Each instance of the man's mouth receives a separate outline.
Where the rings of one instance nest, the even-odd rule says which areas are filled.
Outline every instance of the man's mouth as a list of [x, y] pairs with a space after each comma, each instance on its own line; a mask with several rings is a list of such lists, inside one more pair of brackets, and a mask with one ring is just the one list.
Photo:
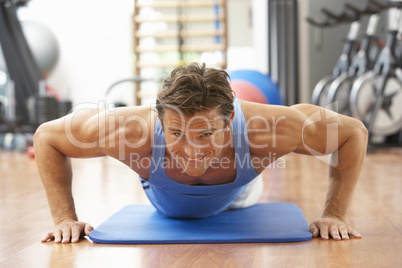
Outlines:
[[191, 158], [187, 158], [185, 157], [186, 160], [191, 161], [202, 161], [203, 160], [205, 156], [201, 156], [203, 157]]
[[180, 157], [184, 159], [187, 161], [192, 162], [200, 162], [204, 160], [206, 156], [207, 155], [204, 155], [202, 156], [191, 158], [183, 156]]

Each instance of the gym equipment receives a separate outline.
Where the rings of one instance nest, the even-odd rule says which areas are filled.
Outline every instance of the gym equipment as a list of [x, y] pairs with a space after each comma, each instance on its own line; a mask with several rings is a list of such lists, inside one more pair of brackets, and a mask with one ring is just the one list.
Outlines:
[[[356, 77], [363, 75], [366, 71], [370, 70], [373, 66], [374, 61], [370, 59], [371, 49], [372, 42], [378, 25], [379, 18], [378, 11], [370, 16], [370, 17], [365, 36], [361, 42], [361, 46], [357, 53], [353, 56], [348, 72], [342, 74], [333, 80], [329, 87], [328, 92], [328, 102], [332, 107], [332, 109], [342, 114], [351, 115], [349, 103], [350, 90]], [[365, 13], [359, 10], [355, 10], [358, 14], [362, 15]], [[332, 104], [336, 102], [338, 107], [335, 109]]]
[[38, 124], [41, 124], [48, 121], [58, 118], [58, 105], [56, 99], [52, 96], [43, 96], [36, 99], [35, 103], [36, 119]]
[[[364, 14], [371, 14], [371, 16], [366, 34], [362, 41], [361, 48], [354, 57], [348, 72], [340, 75], [332, 81], [324, 81], [329, 86], [326, 94], [324, 90], [323, 80], [317, 86], [313, 93], [313, 103], [324, 106], [330, 103], [338, 104], [337, 111], [360, 119], [366, 126], [370, 134], [369, 145], [379, 145], [380, 138], [384, 145], [402, 144], [402, 108], [398, 104], [402, 102], [402, 62], [401, 51], [402, 47], [397, 38], [402, 32], [402, 22], [401, 18], [402, 14], [402, 3], [397, 1], [387, 1], [377, 2], [373, 0], [369, 0], [368, 4], [365, 10], [360, 10], [356, 8], [354, 12], [360, 16]], [[369, 62], [368, 54], [370, 42], [372, 38], [373, 32], [369, 29], [375, 24], [371, 19], [375, 20], [375, 14], [383, 10], [389, 10], [392, 8], [396, 9], [394, 19], [388, 30], [385, 46], [377, 56], [374, 61]], [[322, 104], [318, 98], [322, 98], [326, 103]], [[327, 26], [332, 24], [327, 22], [322, 24]], [[327, 107], [334, 109], [334, 104]], [[321, 87], [321, 92], [317, 87]]]
[[307, 19], [310, 23], [316, 26], [325, 27], [333, 26], [339, 23], [352, 22], [350, 26], [349, 32], [341, 54], [331, 74], [327, 75], [318, 82], [314, 88], [312, 96], [312, 103], [323, 107], [329, 104], [327, 98], [328, 91], [331, 84], [335, 79], [343, 74], [347, 73], [350, 66], [351, 57], [355, 50], [355, 45], [360, 27], [359, 17], [354, 8], [351, 8], [351, 5], [346, 4], [345, 7], [353, 12], [353, 15], [351, 15], [345, 11], [339, 15], [336, 15], [326, 9], [322, 9], [322, 12], [326, 15], [327, 19], [322, 23], [317, 23], [310, 18]]
[[64, 100], [57, 102], [57, 118], [59, 118], [68, 114], [72, 112], [72, 102], [68, 100]]
[[3, 121], [5, 116], [6, 116], [6, 109], [8, 105], [8, 100], [5, 95], [7, 94], [7, 79], [8, 81], [7, 73], [3, 71], [0, 68], [0, 122], [2, 122]]
[[23, 21], [22, 26], [23, 32], [27, 40], [29, 47], [32, 52], [36, 62], [41, 72], [42, 77], [46, 78], [49, 74], [56, 64], [59, 57], [59, 45], [57, 40], [55, 36], [51, 31], [51, 30], [44, 25], [38, 22], [32, 21]]
[[35, 150], [33, 146], [29, 146], [27, 149], [28, 156], [31, 158], [35, 158]]
[[[232, 89], [234, 90], [240, 99], [243, 99], [239, 96], [244, 96], [244, 100], [248, 100], [252, 101], [256, 99], [261, 103], [267, 103], [277, 105], [283, 105], [278, 86], [271, 80], [270, 76], [261, 73], [257, 71], [251, 70], [237, 70], [229, 73], [231, 80]], [[256, 93], [256, 89], [258, 89], [259, 93]], [[265, 99], [264, 99], [260, 96], [265, 96]], [[250, 90], [246, 92], [243, 90]]]
[[56, 39], [50, 31], [44, 26], [36, 22], [23, 23], [24, 30], [18, 18], [17, 13], [19, 7], [26, 5], [29, 0], [0, 0], [0, 39], [2, 54], [4, 61], [0, 59], [0, 68], [4, 69], [0, 76], [4, 78], [4, 72], [6, 75], [6, 82], [0, 92], [0, 133], [34, 133], [39, 124], [56, 118], [71, 110], [71, 102], [60, 103], [53, 98], [47, 91], [44, 79], [55, 64], [58, 58], [59, 50]]
[[269, 102], [267, 98], [256, 86], [249, 82], [241, 80], [235, 80], [231, 82], [231, 87], [234, 92], [236, 97], [243, 100], [260, 103], [264, 104], [268, 104]]
[[[195, 61], [199, 61], [202, 54], [207, 53], [219, 54], [221, 56], [207, 64], [213, 64], [225, 69], [227, 65], [227, 0], [189, 1], [184, 0], [170, 1], [150, 1], [134, 0], [133, 28], [134, 38], [134, 50], [135, 68], [134, 72], [136, 77], [147, 77], [150, 72], [163, 76], [170, 73], [171, 69], [176, 67], [185, 65]], [[149, 87], [145, 84], [135, 83], [135, 99], [134, 103], [141, 104], [141, 96], [149, 97]], [[157, 18], [153, 18], [147, 15], [150, 11], [163, 14]], [[167, 26], [161, 28], [161, 24]], [[149, 45], [151, 41], [154, 45]]]
[[395, 56], [398, 39], [397, 38], [398, 34], [402, 33], [401, 17], [402, 15], [402, 2], [389, 2], [386, 6], [397, 8], [393, 22], [387, 34], [387, 39], [386, 44], [380, 53], [375, 63], [373, 70], [366, 73], [357, 79], [353, 85], [350, 97], [350, 104], [353, 116], [361, 120], [366, 126], [370, 134], [381, 135], [391, 135], [396, 133], [402, 129], [402, 109], [399, 104], [402, 103], [402, 65], [399, 59]]
[[184, 219], [168, 218], [160, 214], [152, 205], [128, 205], [113, 215], [88, 235], [93, 242], [108, 244], [184, 244], [207, 243], [261, 243], [284, 242], [294, 242], [310, 240], [312, 236], [302, 212], [295, 204], [287, 203], [261, 203], [251, 207], [243, 209], [224, 211], [217, 215], [203, 219]]
[[0, 0], [0, 40], [10, 79], [13, 81], [13, 99], [9, 100], [9, 103], [14, 105], [15, 113], [15, 118], [8, 118], [8, 128], [13, 129], [18, 125], [22, 129], [26, 128], [32, 130], [32, 124], [30, 115], [34, 112], [30, 110], [26, 101], [31, 97], [37, 95], [39, 90], [38, 87], [39, 83], [42, 79], [39, 69], [30, 50], [23, 34], [21, 26], [17, 16], [17, 10], [20, 6], [25, 5], [27, 1], [18, 1]]
[[[109, 103], [109, 99], [111, 94], [116, 88], [116, 86], [120, 85], [120, 84], [129, 82], [139, 84], [143, 82], [150, 82], [161, 83], [163, 79], [157, 78], [150, 78], [134, 77], [130, 77], [132, 78], [127, 78], [119, 80], [111, 84], [107, 89], [105, 93], [106, 103], [107, 106]], [[137, 92], [138, 88], [134, 87], [135, 92], [135, 96], [139, 97], [140, 101], [142, 98], [149, 97], [155, 97], [153, 93], [148, 95], [144, 92]], [[114, 101], [113, 105], [116, 107], [120, 107], [127, 106], [127, 103], [118, 101]], [[135, 103], [139, 99], [135, 98], [135, 101], [134, 105], [141, 105], [141, 103]]]

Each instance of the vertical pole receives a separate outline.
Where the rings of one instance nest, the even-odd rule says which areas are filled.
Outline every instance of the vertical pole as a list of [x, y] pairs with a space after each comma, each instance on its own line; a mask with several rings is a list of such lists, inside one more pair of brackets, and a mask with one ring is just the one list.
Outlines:
[[224, 19], [223, 24], [223, 45], [224, 43], [223, 52], [223, 59], [222, 68], [225, 69], [227, 68], [227, 55], [228, 43], [227, 34], [228, 30], [227, 19], [227, 4], [226, 0], [222, 0], [222, 14]]
[[272, 72], [272, 59], [271, 52], [272, 48], [271, 43], [271, 26], [271, 0], [268, 0], [267, 11], [268, 16], [267, 21], [266, 23], [268, 24], [267, 27], [268, 31], [267, 38], [267, 47], [268, 51], [267, 56], [268, 56], [267, 65], [268, 74], [271, 74]]
[[[140, 61], [139, 44], [140, 46], [139, 38], [137, 34], [139, 30], [139, 24], [136, 20], [136, 19], [139, 15], [139, 9], [137, 5], [138, 1], [134, 0], [134, 12], [133, 17], [134, 45], [133, 50], [135, 57], [135, 68], [134, 73], [135, 77], [139, 77], [141, 76], [140, 63], [139, 65]], [[140, 96], [141, 92], [140, 82], [135, 82], [134, 85], [135, 94], [134, 97], [134, 105], [141, 105], [141, 98]]]
[[294, 99], [294, 103], [298, 103], [300, 102], [299, 89], [299, 67], [298, 69], [299, 63], [299, 56], [298, 51], [299, 41], [298, 36], [299, 38], [298, 31], [298, 1], [296, 0], [292, 0], [292, 15], [291, 15], [293, 19], [292, 21], [293, 27], [293, 35], [292, 35], [294, 39], [292, 49], [293, 47], [293, 54], [292, 52], [294, 62], [292, 63], [293, 75], [293, 81]]

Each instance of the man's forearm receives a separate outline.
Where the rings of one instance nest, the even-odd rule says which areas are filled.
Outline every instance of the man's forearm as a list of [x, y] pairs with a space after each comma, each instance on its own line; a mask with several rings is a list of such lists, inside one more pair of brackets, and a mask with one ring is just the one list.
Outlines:
[[336, 152], [331, 155], [329, 170], [329, 183], [327, 196], [323, 216], [336, 217], [343, 220], [346, 216], [348, 208], [352, 198], [354, 190], [358, 180], [363, 163], [366, 152], [367, 140], [367, 134], [363, 131], [357, 130]]
[[77, 219], [72, 194], [72, 175], [70, 159], [53, 148], [44, 138], [36, 137], [34, 142], [35, 144], [35, 154], [38, 170], [47, 195], [48, 200], [52, 216], [55, 223], [58, 223], [65, 219]]
[[70, 160], [69, 158], [65, 157], [64, 163], [61, 165], [59, 165], [60, 169], [58, 173], [50, 177], [46, 176], [43, 176], [42, 180], [45, 187], [48, 200], [52, 216], [55, 224], [59, 223], [66, 219], [71, 219], [78, 220], [76, 215], [74, 202], [72, 194], [72, 176]]

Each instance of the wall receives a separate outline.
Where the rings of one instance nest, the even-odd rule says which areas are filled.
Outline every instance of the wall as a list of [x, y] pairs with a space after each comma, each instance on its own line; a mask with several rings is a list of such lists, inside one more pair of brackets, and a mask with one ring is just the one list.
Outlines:
[[227, 0], [227, 12], [228, 16], [227, 20], [228, 24], [228, 70], [231, 70], [247, 68], [254, 68], [255, 64], [255, 52], [253, 49], [253, 40], [252, 29], [253, 31], [252, 8], [251, 1], [247, 0]]
[[[35, 0], [29, 2], [27, 6], [20, 8], [20, 19], [38, 21], [48, 26], [56, 36], [60, 45], [60, 58], [55, 68], [48, 79], [48, 84], [60, 92], [62, 96], [72, 99], [75, 104], [85, 102], [96, 102], [104, 99], [105, 92], [108, 86], [120, 79], [132, 76], [134, 63], [132, 35], [132, 15], [134, 8], [134, 1], [120, 0], [109, 1], [103, 0]], [[266, 73], [267, 69], [267, 2], [259, 0], [227, 0], [228, 16], [228, 69], [256, 69]], [[132, 94], [123, 94], [119, 88], [118, 91], [122, 98], [132, 100]]]
[[65, 97], [72, 98], [74, 103], [93, 102], [104, 99], [105, 91], [110, 84], [119, 79], [132, 76], [133, 71], [131, 18], [133, 10], [133, 1], [121, 0], [108, 1], [104, 0], [35, 0], [29, 2], [27, 7], [20, 8], [19, 15], [21, 20], [35, 20], [47, 25], [55, 34], [59, 42], [61, 54], [58, 63], [48, 79], [48, 84], [53, 87]]

